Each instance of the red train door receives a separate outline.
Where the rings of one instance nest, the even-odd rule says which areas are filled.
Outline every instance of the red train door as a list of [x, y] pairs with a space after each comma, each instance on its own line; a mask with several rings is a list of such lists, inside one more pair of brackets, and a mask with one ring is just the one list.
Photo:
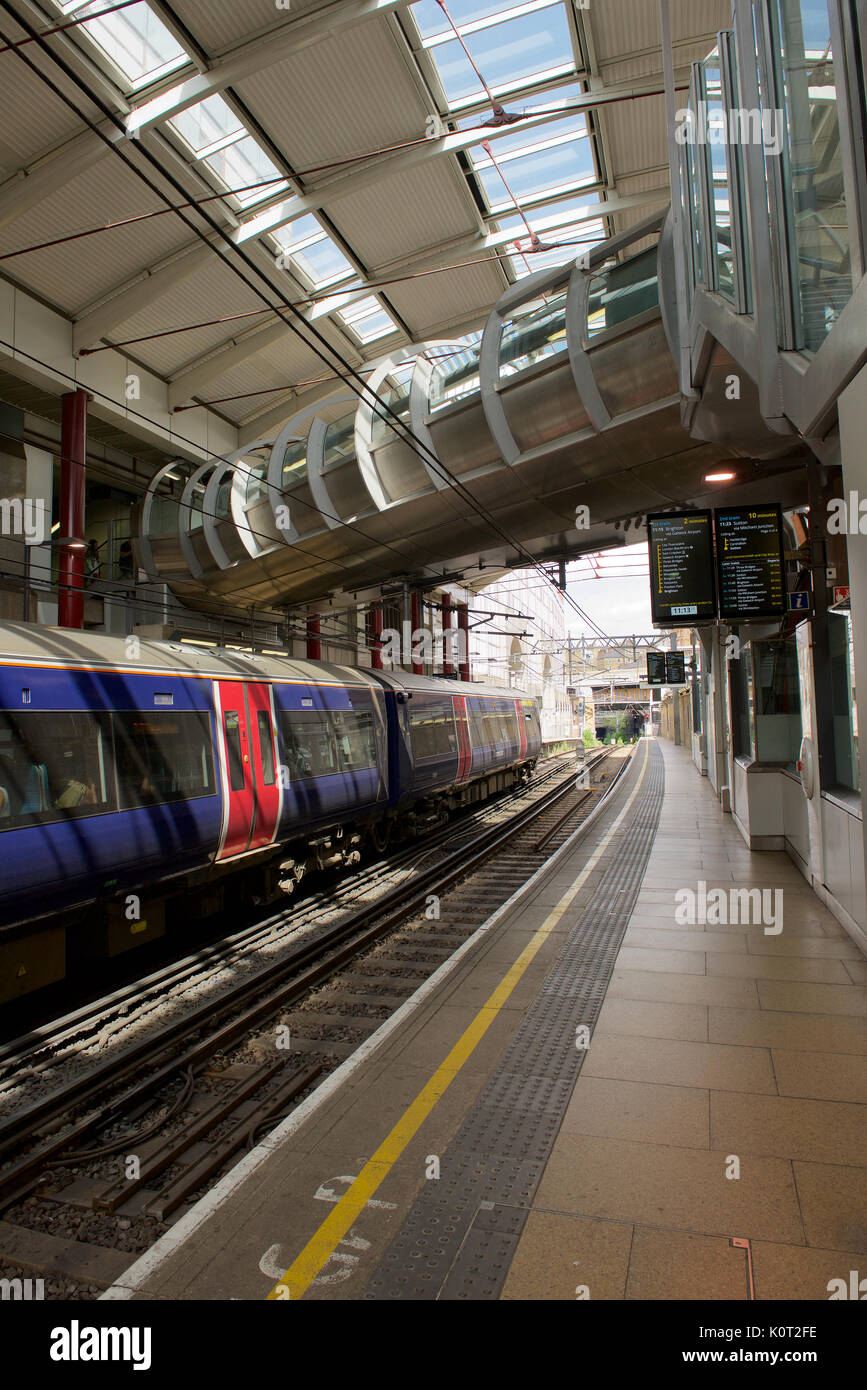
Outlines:
[[280, 791], [277, 784], [270, 693], [268, 684], [236, 681], [215, 682], [220, 754], [224, 793], [224, 811], [221, 838], [217, 859], [226, 859], [271, 842], [275, 835], [280, 809]]
[[256, 818], [248, 848], [258, 848], [272, 843], [275, 837], [281, 809], [281, 793], [276, 768], [276, 753], [274, 735], [274, 725], [270, 686], [263, 683], [248, 683], [246, 687], [248, 706], [248, 717], [257, 797]]
[[527, 739], [526, 724], [522, 702], [516, 699], [515, 704], [517, 714], [519, 743], [519, 758], [523, 759], [527, 752], [528, 743]]
[[456, 782], [461, 784], [469, 779], [472, 762], [472, 752], [469, 734], [466, 706], [466, 697], [454, 695], [453, 699], [458, 741], [458, 751], [459, 755]]

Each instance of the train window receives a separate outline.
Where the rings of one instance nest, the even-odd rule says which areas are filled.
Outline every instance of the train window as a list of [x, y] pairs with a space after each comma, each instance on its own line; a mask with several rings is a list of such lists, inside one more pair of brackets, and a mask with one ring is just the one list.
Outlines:
[[230, 783], [230, 790], [235, 791], [243, 790], [245, 786], [245, 773], [242, 753], [239, 715], [238, 711], [226, 711], [224, 715], [224, 723]]
[[351, 711], [337, 711], [332, 714], [341, 771], [351, 771], [375, 767], [377, 765], [374, 726], [372, 710], [353, 710]]
[[257, 720], [262, 769], [263, 784], [267, 786], [274, 785], [276, 780], [273, 742], [271, 721], [269, 715], [266, 711], [260, 710], [257, 713]]
[[471, 708], [469, 699], [467, 702], [472, 736], [472, 743], [474, 747], [479, 747], [489, 741], [486, 731], [483, 714], [483, 711], [476, 707], [475, 702]]
[[107, 771], [107, 740], [104, 719], [87, 711], [73, 712], [0, 712], [0, 830], [61, 820], [69, 816], [90, 815], [114, 808], [114, 789]]
[[457, 741], [452, 703], [435, 700], [412, 704], [410, 711], [410, 721], [413, 752], [417, 760], [433, 757], [449, 756], [457, 752]]
[[337, 754], [331, 724], [324, 711], [304, 710], [284, 710], [280, 712], [280, 724], [283, 742], [285, 762], [292, 780], [331, 775], [338, 771]]
[[[119, 807], [129, 809], [210, 795], [215, 791], [209, 719], [198, 712], [115, 712], [111, 717], [113, 731]], [[231, 786], [234, 791], [244, 786], [237, 711], [227, 711], [225, 715]]]

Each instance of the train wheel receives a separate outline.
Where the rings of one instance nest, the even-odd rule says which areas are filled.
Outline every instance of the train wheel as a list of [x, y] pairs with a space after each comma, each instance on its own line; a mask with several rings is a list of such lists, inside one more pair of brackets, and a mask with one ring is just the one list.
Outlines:
[[374, 847], [378, 853], [385, 853], [390, 842], [391, 837], [392, 823], [389, 821], [373, 825], [371, 828], [371, 834]]

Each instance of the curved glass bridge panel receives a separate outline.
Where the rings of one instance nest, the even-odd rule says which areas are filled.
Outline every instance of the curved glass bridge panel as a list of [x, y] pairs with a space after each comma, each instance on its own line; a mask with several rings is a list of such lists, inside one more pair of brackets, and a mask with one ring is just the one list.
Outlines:
[[619, 264], [608, 267], [602, 273], [592, 277], [587, 308], [586, 342], [588, 346], [601, 334], [619, 328], [639, 315], [659, 308], [658, 269], [658, 248], [654, 246]]
[[[279, 474], [278, 490], [268, 500], [270, 506], [274, 507], [281, 530], [286, 538], [294, 540], [317, 534], [328, 528], [311, 489], [308, 467], [308, 449], [309, 441], [306, 437], [302, 439], [287, 439], [282, 448], [282, 456], [277, 459]], [[275, 441], [275, 453], [281, 453]]]
[[355, 436], [357, 400], [355, 405], [327, 425], [317, 419], [311, 432], [321, 427], [323, 431], [322, 453], [319, 476], [326, 486], [328, 495], [332, 500], [332, 511], [338, 521], [349, 522], [376, 509], [381, 510], [388, 505], [388, 499], [382, 496], [380, 501], [373, 497], [368, 480], [363, 477], [356, 458]]
[[[367, 401], [343, 387], [290, 418], [272, 444], [260, 439], [230, 460], [212, 459], [196, 468], [185, 485], [174, 528], [174, 556], [163, 513], [172, 505], [153, 483], [148, 516], [151, 555], [159, 535], [160, 573], [177, 589], [195, 591], [199, 604], [283, 605], [313, 601], [338, 588], [352, 590], [417, 573], [427, 565], [485, 556], [494, 565], [508, 562], [497, 521], [540, 555], [575, 544], [575, 505], [591, 506], [595, 533], [582, 539], [605, 542], [609, 524], [693, 496], [708, 465], [730, 454], [730, 444], [697, 444], [681, 420], [676, 365], [663, 328], [655, 247], [628, 255], [660, 232], [665, 217], [660, 212], [596, 249], [589, 269], [573, 261], [531, 276], [506, 290], [476, 342], [424, 344], [378, 362], [367, 383], [437, 454], [421, 459]], [[490, 525], [448, 479], [470, 477], [473, 497], [492, 519]]]
[[592, 423], [588, 412], [576, 390], [570, 361], [559, 356], [545, 361], [546, 370], [508, 382], [500, 391], [500, 399], [512, 434], [521, 451], [525, 452], [569, 434], [592, 428]]
[[184, 488], [178, 512], [178, 531], [181, 547], [193, 577], [201, 580], [206, 570], [212, 567], [212, 559], [203, 530], [206, 481], [214, 469], [214, 460], [209, 460], [193, 471]]
[[175, 461], [162, 467], [151, 480], [144, 500], [137, 546], [141, 564], [153, 581], [182, 581], [191, 578], [188, 561], [180, 542], [178, 519], [180, 501], [179, 490], [186, 465]]
[[236, 463], [232, 483], [231, 508], [233, 521], [246, 554], [254, 558], [267, 553], [280, 543], [281, 537], [274, 520], [274, 514], [270, 505], [267, 469], [270, 441], [262, 441], [253, 456], [248, 449]]
[[433, 474], [434, 460], [425, 459], [423, 439], [416, 445], [407, 436], [412, 430], [410, 415], [410, 392], [415, 363], [403, 350], [397, 358], [389, 356], [372, 374], [368, 383], [369, 394], [362, 396], [356, 416], [355, 445], [360, 470], [377, 505], [387, 505], [431, 492], [437, 488]]
[[499, 379], [501, 383], [508, 377], [567, 350], [566, 329], [566, 289], [560, 292], [529, 303], [504, 322], [499, 349]]
[[481, 334], [476, 344], [462, 349], [430, 352], [429, 359], [433, 362], [429, 390], [429, 408], [432, 416], [461, 401], [477, 397], [479, 392], [479, 359], [481, 348]]

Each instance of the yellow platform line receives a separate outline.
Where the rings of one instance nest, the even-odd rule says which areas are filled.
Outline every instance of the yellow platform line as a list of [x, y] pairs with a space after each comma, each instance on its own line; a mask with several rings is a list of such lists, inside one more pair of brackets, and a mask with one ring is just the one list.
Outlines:
[[649, 761], [648, 744], [645, 740], [644, 759], [640, 775], [624, 807], [597, 847], [591, 858], [552, 910], [430, 1079], [414, 1099], [379, 1147], [282, 1277], [268, 1295], [268, 1300], [295, 1299], [302, 1297], [339, 1243], [349, 1231], [420, 1127], [461, 1070], [538, 953], [581, 889], [629, 811], [643, 783]]

